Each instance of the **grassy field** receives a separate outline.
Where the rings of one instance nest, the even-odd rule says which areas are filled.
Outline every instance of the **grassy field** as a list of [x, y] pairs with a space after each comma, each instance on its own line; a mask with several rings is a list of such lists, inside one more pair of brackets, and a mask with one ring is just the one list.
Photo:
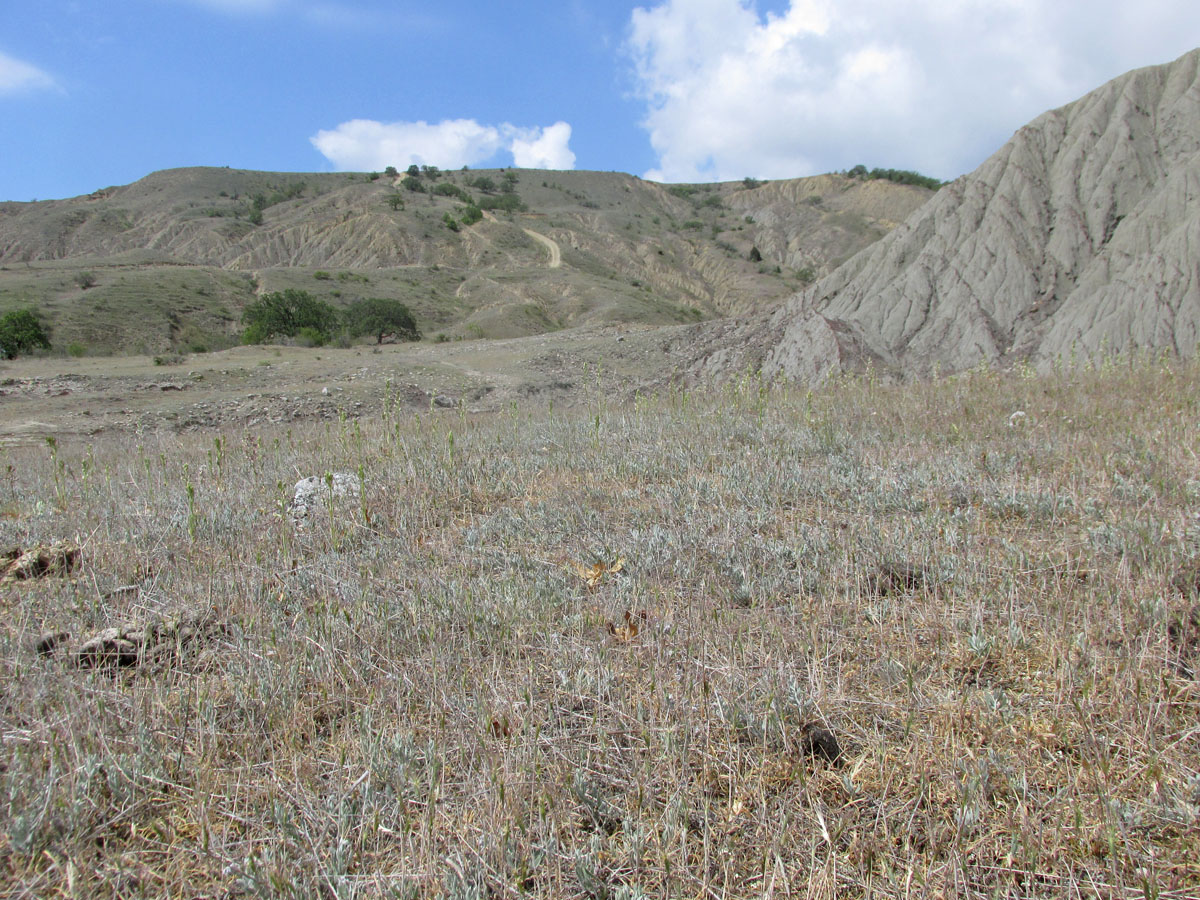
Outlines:
[[[1200, 365], [1142, 361], [1054, 375], [976, 372], [930, 384], [888, 387], [868, 377], [837, 380], [814, 392], [743, 383], [709, 395], [679, 391], [618, 408], [597, 393], [586, 410], [503, 413], [476, 418], [451, 410], [417, 414], [388, 403], [359, 420], [223, 433], [103, 435], [95, 443], [0, 449], [0, 549], [75, 541], [83, 552], [74, 573], [1, 586], [0, 895], [38, 897], [1195, 897], [1200, 891], [1200, 572], [1190, 566], [1200, 555]], [[158, 646], [115, 666], [75, 666], [78, 645], [109, 626], [158, 623]], [[298, 523], [287, 508], [298, 478], [331, 473], [362, 477], [362, 496], [333, 497]], [[73, 636], [52, 653], [34, 650], [40, 634], [62, 630]]]

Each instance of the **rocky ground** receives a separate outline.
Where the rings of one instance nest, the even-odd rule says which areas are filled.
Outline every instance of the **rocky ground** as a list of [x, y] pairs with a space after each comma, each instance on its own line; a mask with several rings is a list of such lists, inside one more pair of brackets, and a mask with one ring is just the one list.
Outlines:
[[569, 406], [597, 398], [631, 397], [639, 390], [666, 383], [687, 354], [686, 328], [638, 328], [609, 326], [587, 328], [510, 340], [361, 346], [345, 349], [254, 346], [172, 360], [135, 357], [21, 359], [0, 363], [0, 445], [40, 443], [47, 437], [88, 437], [105, 431], [188, 430], [373, 415], [385, 403], [400, 403], [416, 411], [437, 408], [484, 412], [510, 407], [513, 403]]

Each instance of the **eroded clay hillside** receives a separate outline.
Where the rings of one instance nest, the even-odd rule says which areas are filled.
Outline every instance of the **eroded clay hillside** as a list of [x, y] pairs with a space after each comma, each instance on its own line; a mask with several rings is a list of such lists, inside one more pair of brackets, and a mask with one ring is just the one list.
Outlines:
[[[258, 294], [299, 287], [339, 306], [360, 297], [387, 297], [406, 301], [426, 335], [450, 338], [511, 337], [582, 325], [622, 322], [664, 326], [769, 309], [891, 230], [932, 195], [926, 188], [833, 175], [778, 182], [663, 186], [618, 173], [519, 171], [425, 171], [419, 174], [299, 174], [194, 168], [157, 172], [129, 186], [104, 189], [80, 198], [33, 203], [0, 203], [0, 310], [32, 305], [50, 320], [56, 346], [74, 343], [92, 351], [158, 351], [224, 347], [236, 340], [241, 310]], [[471, 207], [482, 208], [483, 217], [472, 222]]]
[[976, 171], [947, 186], [901, 226], [773, 313], [713, 330], [701, 370], [710, 374], [760, 367], [766, 375], [812, 380], [838, 369], [871, 365], [908, 374], [955, 370], [1024, 358], [1043, 365], [1059, 359], [1144, 348], [1163, 348], [1188, 357], [1196, 352], [1200, 327], [1200, 50], [1171, 63], [1128, 73], [1065, 107], [1044, 114], [1021, 130]]

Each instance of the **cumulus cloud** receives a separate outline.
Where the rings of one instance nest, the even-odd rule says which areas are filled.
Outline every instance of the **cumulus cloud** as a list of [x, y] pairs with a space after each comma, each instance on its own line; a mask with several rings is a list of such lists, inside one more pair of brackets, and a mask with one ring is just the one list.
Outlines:
[[857, 163], [916, 169], [948, 179], [975, 167], [1020, 126], [1044, 110], [1065, 103], [1129, 68], [1172, 59], [1189, 49], [1200, 33], [1200, 14], [1192, 4], [1150, 0], [1133, 7], [1118, 0], [913, 0], [905, 4], [866, 0], [790, 0], [781, 12], [761, 15], [749, 0], [669, 0], [632, 12], [627, 48], [634, 63], [637, 93], [647, 106], [643, 122], [659, 161], [647, 178], [672, 181], [794, 176], [846, 168]]
[[548, 127], [528, 130], [512, 137], [510, 146], [515, 166], [523, 168], [569, 170], [574, 168], [576, 159], [575, 155], [568, 146], [572, 131], [571, 127], [568, 123], [560, 121]]
[[431, 124], [423, 121], [384, 123], [373, 120], [357, 119], [343, 123], [332, 129], [320, 131], [309, 140], [338, 170], [373, 171], [392, 166], [404, 168], [412, 164], [457, 168], [484, 163], [503, 151], [511, 153], [516, 166], [532, 168], [574, 168], [575, 156], [568, 147], [571, 126], [563, 121], [544, 128], [519, 128], [506, 123], [498, 126], [484, 125], [472, 119], [453, 119]]
[[0, 95], [11, 94], [31, 90], [53, 88], [56, 84], [52, 77], [37, 67], [0, 52]]

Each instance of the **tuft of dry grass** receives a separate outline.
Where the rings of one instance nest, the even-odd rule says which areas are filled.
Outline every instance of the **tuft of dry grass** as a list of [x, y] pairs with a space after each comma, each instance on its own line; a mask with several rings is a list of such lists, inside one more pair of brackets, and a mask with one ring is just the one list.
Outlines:
[[[3, 449], [9, 478], [0, 481], [0, 548], [73, 542], [83, 549], [75, 572], [1, 587], [0, 892], [13, 896], [376, 897], [1196, 897], [1200, 883], [1200, 644], [1193, 567], [1200, 558], [1199, 365], [1143, 361], [1048, 375], [977, 372], [924, 385], [881, 385], [867, 374], [808, 391], [745, 383], [703, 395], [678, 391], [618, 408], [597, 397], [586, 412], [413, 415], [385, 405], [369, 418], [256, 432], [144, 434], [85, 445]], [[156, 664], [81, 669], [37, 641], [189, 615], [218, 623]], [[292, 485], [302, 476], [358, 472], [363, 496], [332, 497], [299, 525], [286, 513]]]

